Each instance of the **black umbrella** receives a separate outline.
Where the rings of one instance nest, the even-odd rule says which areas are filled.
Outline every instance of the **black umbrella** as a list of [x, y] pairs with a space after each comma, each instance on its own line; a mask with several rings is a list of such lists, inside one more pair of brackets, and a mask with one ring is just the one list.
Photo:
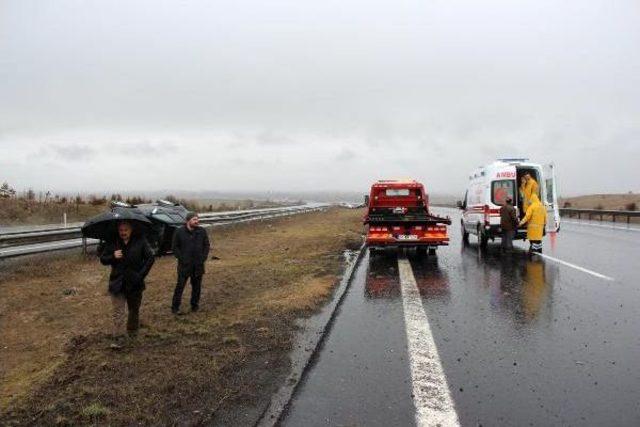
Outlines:
[[140, 212], [133, 208], [128, 208], [114, 207], [111, 211], [100, 214], [87, 220], [81, 229], [83, 237], [93, 238], [107, 241], [111, 241], [117, 239], [117, 222], [124, 221], [130, 222], [133, 226], [133, 233], [146, 234], [152, 231], [152, 223]]

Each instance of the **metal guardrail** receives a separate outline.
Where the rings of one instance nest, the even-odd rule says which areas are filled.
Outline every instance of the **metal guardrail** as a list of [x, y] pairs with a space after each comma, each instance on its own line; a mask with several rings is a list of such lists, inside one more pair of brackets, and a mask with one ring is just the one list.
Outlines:
[[[0, 231], [0, 259], [20, 256], [71, 248], [82, 247], [84, 252], [88, 246], [97, 244], [98, 240], [82, 238], [81, 227], [53, 227], [46, 229], [39, 229], [32, 231], [23, 231], [19, 233], [11, 232], [4, 233]], [[309, 204], [277, 208], [207, 213], [199, 214], [201, 223], [206, 227], [278, 217], [321, 210], [327, 208], [329, 204]]]
[[571, 218], [576, 217], [581, 220], [584, 217], [590, 220], [597, 216], [602, 222], [605, 217], [611, 217], [614, 223], [617, 217], [626, 217], [627, 224], [629, 224], [631, 218], [636, 218], [640, 217], [640, 211], [607, 210], [593, 209], [564, 208], [563, 208], [559, 208], [561, 216], [567, 216]]
[[81, 231], [79, 227], [73, 227], [75, 228], [57, 229], [33, 232], [14, 233], [6, 234], [0, 234], [0, 246], [2, 246], [30, 241], [32, 242], [41, 241], [50, 237], [57, 238], [56, 240], [69, 239], [76, 237], [81, 237]]
[[[49, 227], [36, 227], [32, 230], [24, 230], [16, 231], [12, 230], [4, 231], [0, 230], [0, 244], [5, 243], [19, 242], [25, 240], [36, 239], [40, 237], [58, 236], [67, 238], [80, 237], [81, 233], [81, 226], [75, 226], [65, 227], [61, 226], [53, 226]], [[223, 221], [230, 219], [238, 219], [263, 214], [287, 211], [293, 211], [310, 208], [306, 205], [250, 210], [205, 213], [199, 214], [201, 222], [205, 223]]]
[[0, 237], [21, 234], [27, 234], [43, 232], [51, 231], [79, 229], [83, 223], [78, 222], [65, 225], [57, 224], [44, 225], [30, 226], [22, 226], [3, 228], [0, 227]]

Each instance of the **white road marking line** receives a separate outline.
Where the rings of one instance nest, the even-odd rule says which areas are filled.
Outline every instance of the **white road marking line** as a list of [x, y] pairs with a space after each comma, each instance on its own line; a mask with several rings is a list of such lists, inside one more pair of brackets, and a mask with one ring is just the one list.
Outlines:
[[416, 408], [416, 422], [418, 427], [429, 426], [460, 426], [458, 417], [432, 334], [429, 322], [422, 303], [421, 298], [410, 263], [405, 257], [398, 257], [398, 263], [406, 332], [407, 336], [412, 382], [414, 404]]
[[541, 257], [558, 263], [575, 269], [586, 273], [602, 279], [610, 281], [614, 281], [615, 279], [610, 277], [579, 266], [559, 259], [552, 257], [548, 255], [539, 253], [534, 254]]
[[585, 222], [571, 221], [563, 220], [562, 223], [584, 226], [598, 227], [608, 229], [613, 229], [627, 231], [631, 231], [640, 232], [640, 228], [634, 227], [633, 226], [629, 227], [625, 227], [613, 225], [596, 224]]

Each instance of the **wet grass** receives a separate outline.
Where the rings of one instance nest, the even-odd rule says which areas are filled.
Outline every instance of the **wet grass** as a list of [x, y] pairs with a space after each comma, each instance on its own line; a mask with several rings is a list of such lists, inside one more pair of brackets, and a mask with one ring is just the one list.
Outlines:
[[[291, 348], [296, 318], [314, 312], [329, 298], [340, 275], [344, 249], [358, 247], [361, 241], [361, 211], [335, 210], [213, 230], [214, 253], [222, 260], [207, 262], [200, 312], [175, 317], [170, 313], [169, 306], [175, 279], [175, 262], [170, 256], [159, 259], [149, 276], [141, 310], [142, 329], [138, 337], [125, 343], [121, 350], [109, 349], [110, 305], [106, 292], [107, 269], [99, 265], [96, 260], [72, 256], [40, 263], [36, 260], [0, 273], [0, 284], [2, 288], [0, 338], [5, 345], [0, 354], [0, 373], [2, 381], [0, 423], [17, 424], [186, 425], [208, 424], [243, 425], [256, 415], [288, 371], [288, 353]], [[183, 304], [188, 302], [188, 289]]]

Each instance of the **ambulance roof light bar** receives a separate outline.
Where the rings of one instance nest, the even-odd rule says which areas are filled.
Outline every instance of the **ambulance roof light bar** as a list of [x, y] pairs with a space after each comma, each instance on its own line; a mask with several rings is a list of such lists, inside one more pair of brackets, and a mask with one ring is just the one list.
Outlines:
[[502, 158], [497, 160], [507, 163], [520, 163], [525, 162], [530, 160], [527, 158]]

